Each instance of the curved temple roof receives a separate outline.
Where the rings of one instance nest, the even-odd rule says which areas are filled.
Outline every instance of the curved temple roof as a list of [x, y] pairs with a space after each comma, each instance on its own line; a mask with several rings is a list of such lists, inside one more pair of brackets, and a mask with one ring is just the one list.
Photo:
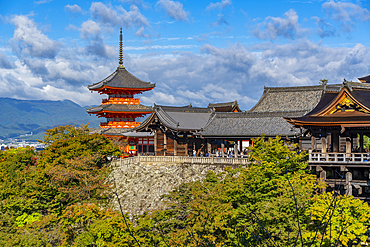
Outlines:
[[123, 113], [130, 112], [137, 112], [141, 113], [141, 112], [145, 113], [152, 112], [152, 108], [150, 107], [144, 106], [140, 104], [141, 105], [125, 105], [109, 104], [105, 104], [107, 105], [102, 105], [94, 107], [89, 108], [85, 111], [90, 114], [96, 114], [102, 112], [114, 112], [118, 113], [123, 112]]
[[241, 112], [241, 111], [238, 104], [236, 100], [232, 102], [218, 103], [210, 103], [208, 104], [208, 108], [214, 108], [216, 112]]
[[286, 117], [285, 120], [294, 125], [299, 126], [348, 126], [350, 125], [355, 126], [370, 126], [370, 86], [365, 87], [362, 85], [350, 82], [344, 82], [340, 92], [326, 92], [321, 99], [317, 106], [311, 111], [305, 115], [300, 117], [294, 117], [292, 118]]
[[155, 105], [153, 111], [152, 115], [147, 118], [139, 127], [135, 128], [135, 130], [140, 131], [144, 130], [151, 124], [155, 123], [157, 119], [161, 124], [170, 129], [177, 131], [192, 131], [201, 130], [208, 122], [212, 113], [213, 112], [211, 108], [200, 108], [189, 106], [179, 107], [163, 106]]
[[103, 80], [97, 83], [88, 86], [89, 90], [94, 90], [99, 91], [104, 89], [105, 88], [113, 88], [129, 90], [131, 89], [134, 90], [145, 91], [153, 89], [156, 85], [149, 82], [146, 82], [139, 79], [127, 71], [125, 67], [121, 66], [119, 66], [116, 71]]
[[259, 113], [241, 112], [243, 113], [216, 113], [209, 123], [200, 133], [202, 136], [210, 138], [225, 137], [256, 137], [264, 134], [269, 137], [274, 137], [278, 135], [287, 136], [291, 137], [300, 134], [300, 129], [295, 128], [283, 119], [282, 115], [289, 116], [299, 116], [305, 113], [303, 112], [293, 112], [289, 113], [285, 112]]

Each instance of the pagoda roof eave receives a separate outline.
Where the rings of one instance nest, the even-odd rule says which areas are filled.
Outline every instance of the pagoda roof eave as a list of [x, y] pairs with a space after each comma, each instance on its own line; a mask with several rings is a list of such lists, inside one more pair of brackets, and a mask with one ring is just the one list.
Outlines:
[[140, 104], [141, 105], [130, 105], [110, 104], [105, 104], [107, 105], [102, 105], [86, 109], [87, 113], [92, 114], [97, 114], [105, 112], [108, 113], [113, 113], [117, 114], [122, 113], [122, 114], [126, 113], [130, 113], [130, 114], [134, 113], [141, 114], [149, 114], [153, 112], [152, 107], [145, 106]]
[[125, 89], [140, 90], [145, 91], [153, 89], [156, 85], [149, 82], [146, 82], [139, 79], [127, 71], [125, 67], [121, 66], [119, 66], [113, 73], [103, 80], [101, 81], [88, 86], [89, 91], [90, 90], [94, 90], [94, 91], [102, 89], [104, 87], [116, 88], [121, 89]]
[[154, 89], [154, 86], [150, 88], [128, 88], [118, 87], [114, 87], [103, 85], [100, 87], [90, 88], [89, 86], [89, 90], [94, 91], [102, 91], [106, 89], [120, 91], [148, 91]]

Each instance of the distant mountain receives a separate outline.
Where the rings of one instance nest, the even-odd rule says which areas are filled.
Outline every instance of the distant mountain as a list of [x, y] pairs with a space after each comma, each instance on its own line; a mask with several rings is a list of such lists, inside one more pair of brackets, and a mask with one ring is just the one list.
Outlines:
[[95, 116], [89, 116], [86, 112], [86, 107], [82, 107], [69, 100], [58, 101], [38, 100], [20, 100], [8, 98], [0, 98], [0, 139], [10, 138], [33, 132], [33, 134], [43, 133], [47, 129], [60, 125], [65, 125], [70, 124], [77, 125], [90, 123], [89, 127], [95, 128], [99, 126], [100, 120]]

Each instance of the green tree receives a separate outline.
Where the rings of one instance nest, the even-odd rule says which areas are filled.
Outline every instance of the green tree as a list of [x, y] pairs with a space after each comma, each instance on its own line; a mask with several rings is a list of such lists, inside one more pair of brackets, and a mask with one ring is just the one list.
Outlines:
[[[62, 225], [62, 228], [66, 235], [62, 245], [63, 246], [128, 246], [126, 247], [134, 246], [134, 239], [130, 236], [123, 218], [121, 214], [111, 209], [102, 208], [90, 203], [79, 205], [72, 205], [66, 208], [62, 216], [60, 221]], [[131, 223], [128, 223], [130, 228], [133, 228]]]
[[332, 192], [330, 193], [324, 193], [314, 196], [310, 201], [309, 207], [304, 214], [307, 218], [306, 231], [304, 235], [304, 238], [307, 244], [312, 242], [316, 244], [312, 246], [335, 246], [339, 245], [346, 246], [360, 246], [361, 242], [365, 243], [368, 237], [368, 233], [370, 226], [370, 208], [368, 204], [351, 196], [343, 195], [345, 196], [336, 195]]
[[[62, 241], [64, 234], [60, 227], [58, 219], [67, 207], [76, 203], [93, 202], [100, 204], [107, 202], [110, 187], [106, 182], [110, 169], [107, 165], [108, 157], [120, 154], [118, 148], [114, 147], [106, 137], [95, 134], [90, 136], [86, 131], [75, 131], [71, 137], [69, 134], [61, 136], [57, 130], [54, 136], [49, 133], [49, 140], [53, 140], [45, 150], [39, 153], [30, 148], [5, 151], [0, 153], [0, 197], [3, 201], [0, 205], [0, 245], [10, 246], [15, 245], [29, 246], [56, 245]], [[61, 130], [67, 129], [64, 127], [57, 127]]]
[[64, 125], [55, 127], [51, 129], [46, 130], [44, 137], [43, 135], [43, 140], [39, 140], [39, 142], [41, 142], [47, 145], [59, 140], [65, 140], [74, 137], [87, 134], [89, 133], [88, 124], [85, 125], [83, 124], [78, 127], [73, 125]]
[[321, 79], [320, 81], [319, 79], [319, 84], [323, 85], [327, 85], [328, 81], [327, 79]]

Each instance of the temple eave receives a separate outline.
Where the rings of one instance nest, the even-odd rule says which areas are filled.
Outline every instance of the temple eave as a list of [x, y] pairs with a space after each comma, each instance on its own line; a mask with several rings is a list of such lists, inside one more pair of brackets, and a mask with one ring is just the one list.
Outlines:
[[138, 90], [142, 91], [146, 91], [151, 90], [155, 88], [155, 86], [149, 87], [141, 87], [137, 88], [133, 87], [115, 87], [104, 85], [100, 86], [102, 87], [95, 88], [91, 88], [92, 84], [91, 86], [88, 86], [89, 90], [98, 91], [106, 89], [122, 90], [133, 91]]

